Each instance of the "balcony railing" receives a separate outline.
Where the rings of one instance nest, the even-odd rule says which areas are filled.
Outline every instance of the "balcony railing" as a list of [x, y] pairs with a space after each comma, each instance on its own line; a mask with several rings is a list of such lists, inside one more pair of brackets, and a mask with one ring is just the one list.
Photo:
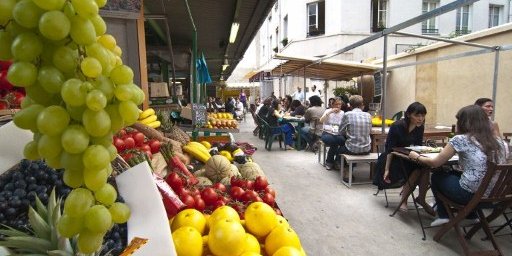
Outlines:
[[323, 35], [325, 34], [325, 30], [324, 29], [318, 30], [320, 29], [312, 29], [308, 31], [307, 36], [308, 37]]
[[435, 28], [422, 28], [422, 34], [432, 34], [436, 35], [439, 34], [439, 29]]
[[471, 30], [465, 29], [456, 29], [455, 32], [454, 32], [456, 36], [462, 36], [460, 35], [470, 34], [471, 32]]

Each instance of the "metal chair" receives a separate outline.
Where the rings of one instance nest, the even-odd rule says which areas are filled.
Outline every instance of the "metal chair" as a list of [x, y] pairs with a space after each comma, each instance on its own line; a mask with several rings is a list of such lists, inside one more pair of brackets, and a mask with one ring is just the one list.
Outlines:
[[[438, 197], [445, 207], [449, 216], [450, 221], [446, 224], [435, 234], [434, 239], [437, 243], [450, 229], [454, 228], [457, 235], [458, 240], [462, 247], [465, 255], [504, 255], [496, 241], [493, 233], [490, 229], [489, 224], [498, 217], [502, 215], [504, 211], [512, 205], [512, 164], [508, 164], [498, 165], [489, 161], [487, 164], [487, 171], [479, 187], [468, 204], [464, 205], [457, 204], [440, 193]], [[492, 250], [481, 251], [470, 253], [469, 247], [467, 242], [481, 227], [491, 242], [494, 249]], [[480, 222], [476, 224], [464, 235], [459, 225], [460, 222], [465, 219], [467, 215], [475, 210]], [[489, 187], [492, 179], [496, 179], [495, 183], [487, 196], [485, 194]], [[486, 216], [483, 211], [484, 208], [493, 208], [492, 212]]]

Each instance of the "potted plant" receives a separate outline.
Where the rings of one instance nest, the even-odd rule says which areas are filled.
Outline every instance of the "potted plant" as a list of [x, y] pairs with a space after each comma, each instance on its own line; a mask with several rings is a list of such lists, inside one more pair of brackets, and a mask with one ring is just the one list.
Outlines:
[[288, 38], [284, 38], [284, 40], [283, 38], [281, 42], [283, 46], [286, 46], [288, 43]]

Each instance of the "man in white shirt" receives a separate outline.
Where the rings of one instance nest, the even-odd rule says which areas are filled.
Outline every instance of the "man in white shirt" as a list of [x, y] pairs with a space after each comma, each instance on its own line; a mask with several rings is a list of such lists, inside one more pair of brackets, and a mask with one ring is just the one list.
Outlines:
[[301, 87], [297, 87], [297, 91], [292, 94], [291, 97], [295, 100], [299, 100], [301, 102], [305, 101], [304, 100], [304, 92], [303, 94], [302, 89]]
[[315, 95], [320, 96], [321, 96], [320, 93], [319, 89], [318, 91], [316, 85], [313, 85], [311, 90], [312, 91], [308, 93], [310, 97]]

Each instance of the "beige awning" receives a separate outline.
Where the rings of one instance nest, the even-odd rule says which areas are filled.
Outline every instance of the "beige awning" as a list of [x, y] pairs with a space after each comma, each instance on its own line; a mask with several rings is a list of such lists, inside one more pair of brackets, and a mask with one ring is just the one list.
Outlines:
[[276, 54], [273, 58], [287, 61], [279, 65], [272, 70], [272, 76], [278, 77], [282, 75], [304, 76], [304, 68], [306, 68], [305, 77], [310, 78], [324, 80], [350, 80], [355, 77], [368, 74], [372, 74], [381, 68], [381, 66], [356, 62], [341, 60], [325, 60], [319, 63], [314, 63], [319, 59], [314, 57], [291, 56]]

